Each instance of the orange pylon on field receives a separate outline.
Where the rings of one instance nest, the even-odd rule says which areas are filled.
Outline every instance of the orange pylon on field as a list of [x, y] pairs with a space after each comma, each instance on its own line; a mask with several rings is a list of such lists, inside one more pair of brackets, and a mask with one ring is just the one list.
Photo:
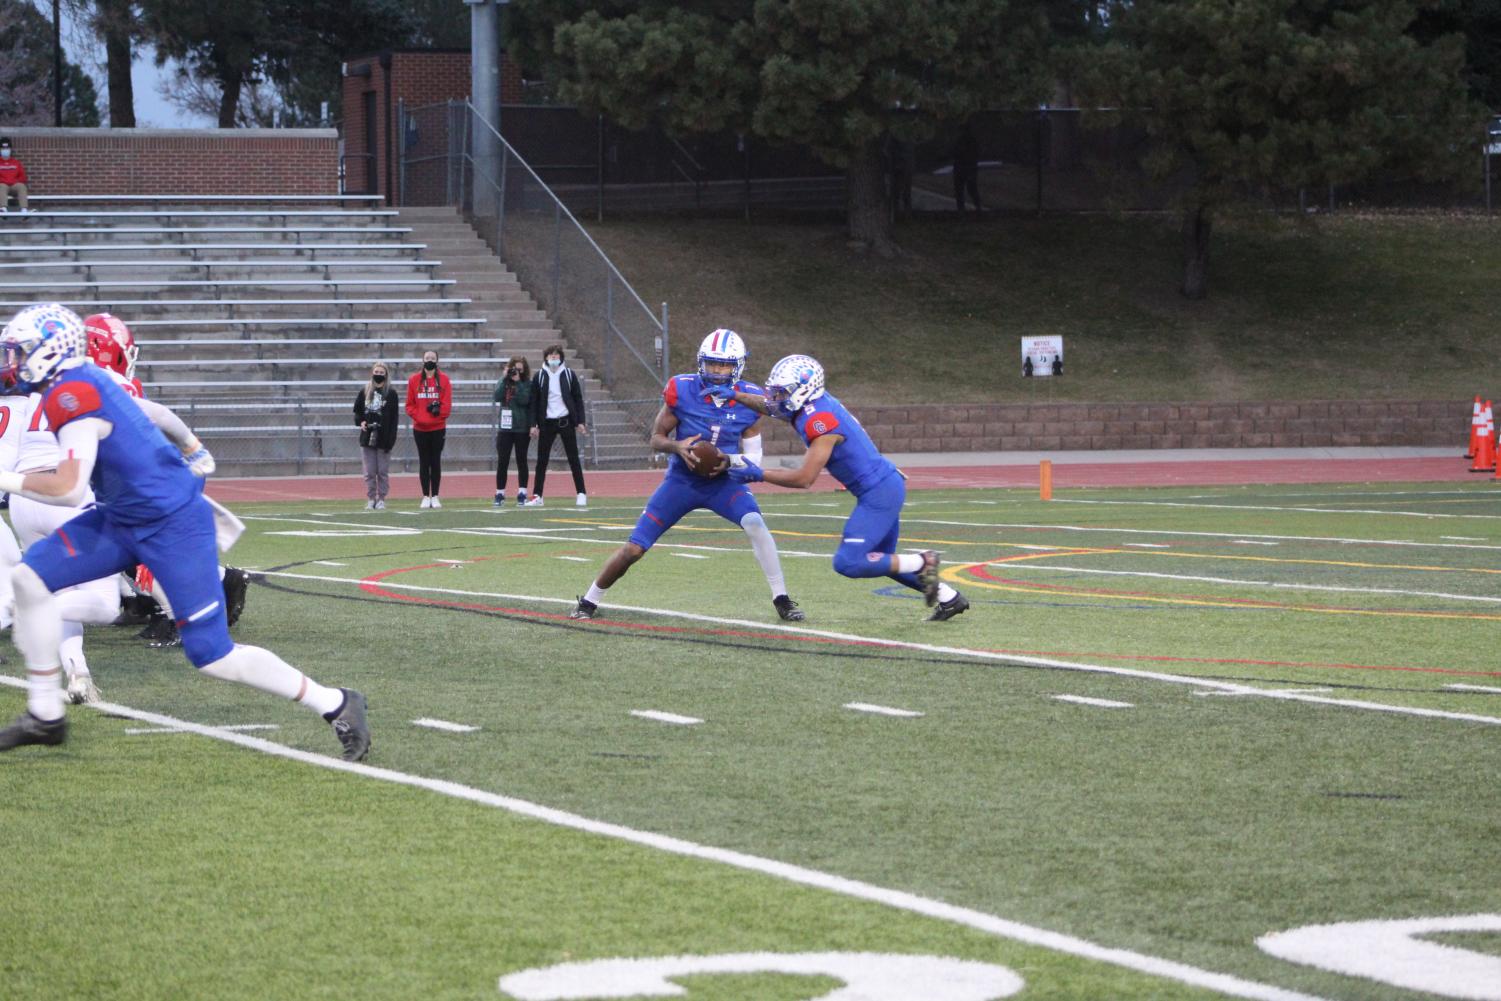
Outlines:
[[1468, 439], [1467, 449], [1465, 453], [1465, 458], [1473, 458], [1476, 451], [1479, 427], [1483, 420], [1483, 411], [1481, 397], [1477, 394], [1474, 399], [1471, 424]]
[[1480, 427], [1475, 454], [1469, 471], [1481, 473], [1486, 472], [1494, 472], [1496, 468], [1495, 432], [1490, 401], [1486, 401], [1482, 414], [1482, 423]]

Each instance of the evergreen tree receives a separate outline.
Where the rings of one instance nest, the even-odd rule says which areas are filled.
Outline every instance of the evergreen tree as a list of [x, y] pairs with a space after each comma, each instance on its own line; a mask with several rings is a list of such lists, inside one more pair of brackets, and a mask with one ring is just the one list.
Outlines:
[[627, 128], [655, 123], [678, 135], [733, 129], [772, 140], [806, 145], [829, 165], [846, 170], [849, 184], [848, 225], [851, 238], [886, 255], [894, 251], [882, 182], [880, 147], [887, 135], [914, 142], [929, 138], [945, 123], [964, 120], [984, 106], [1032, 106], [1052, 90], [1047, 7], [1014, 0], [717, 0], [687, 6], [665, 0], [518, 0], [509, 7], [508, 32], [522, 66], [554, 83], [559, 97], [600, 111]]
[[1420, 0], [1139, 0], [1116, 9], [1109, 42], [1080, 63], [1099, 103], [1119, 103], [1141, 117], [1154, 143], [1148, 164], [1157, 176], [1186, 178], [1182, 228], [1185, 262], [1181, 293], [1194, 300], [1206, 295], [1208, 254], [1214, 215], [1228, 204], [1269, 191], [1354, 183], [1390, 166], [1434, 176], [1453, 170], [1456, 150], [1472, 160], [1480, 117], [1465, 95], [1462, 39], [1451, 35], [1424, 41], [1411, 35]]
[[[0, 121], [16, 125], [52, 125], [54, 121], [53, 67], [55, 62], [51, 20], [25, 0], [0, 0]], [[82, 68], [64, 58], [62, 80], [62, 124], [67, 127], [96, 127], [99, 123], [98, 96], [92, 81]]]

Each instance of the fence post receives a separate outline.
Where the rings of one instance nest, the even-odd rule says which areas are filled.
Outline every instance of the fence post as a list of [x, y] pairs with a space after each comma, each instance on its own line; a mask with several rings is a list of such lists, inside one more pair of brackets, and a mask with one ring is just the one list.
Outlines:
[[466, 159], [468, 155], [469, 139], [472, 116], [472, 110], [466, 98], [464, 106], [463, 125], [458, 158], [459, 166], [459, 189], [457, 206], [462, 217], [466, 198], [466, 179], [468, 175], [465, 169]]
[[495, 238], [496, 254], [500, 260], [504, 261], [504, 232], [503, 225], [506, 206], [507, 170], [510, 158], [509, 148], [502, 148], [500, 152], [500, 170], [499, 187], [497, 197], [497, 208]]
[[405, 189], [407, 150], [406, 145], [407, 125], [404, 98], [398, 98], [397, 105], [397, 135], [395, 139], [398, 145], [398, 160], [397, 197], [396, 202], [398, 206], [405, 206]]
[[555, 225], [554, 242], [554, 253], [552, 281], [552, 308], [555, 321], [561, 326], [562, 322], [559, 295], [561, 263], [561, 202], [554, 200]]
[[659, 353], [661, 368], [661, 379], [664, 384], [670, 377], [669, 343], [668, 326], [668, 304], [664, 301], [661, 306], [661, 334], [659, 340]]
[[301, 399], [297, 403], [297, 438], [298, 446], [297, 450], [296, 471], [298, 476], [303, 475], [306, 449], [306, 430], [304, 409], [305, 405]]
[[614, 350], [612, 333], [613, 329], [613, 274], [606, 269], [606, 291], [603, 322], [604, 366], [606, 384], [613, 384], [613, 358]]

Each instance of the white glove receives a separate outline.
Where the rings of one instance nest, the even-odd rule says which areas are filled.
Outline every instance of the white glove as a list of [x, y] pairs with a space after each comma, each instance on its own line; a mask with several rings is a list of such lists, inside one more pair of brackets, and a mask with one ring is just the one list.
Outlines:
[[184, 459], [195, 476], [205, 478], [212, 474], [216, 468], [215, 460], [207, 449], [200, 445], [196, 450], [186, 455]]

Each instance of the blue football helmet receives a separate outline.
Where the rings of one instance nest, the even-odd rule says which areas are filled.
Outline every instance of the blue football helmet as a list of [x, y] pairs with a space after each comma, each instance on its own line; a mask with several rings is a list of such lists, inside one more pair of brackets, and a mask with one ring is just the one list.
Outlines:
[[[732, 385], [742, 377], [748, 354], [742, 338], [735, 331], [721, 327], [705, 337], [701, 344], [697, 359], [698, 374], [706, 385]], [[727, 376], [710, 374], [705, 366], [709, 362], [728, 363], [734, 366], [732, 373]]]
[[36, 391], [65, 368], [83, 361], [87, 356], [87, 337], [83, 321], [72, 311], [56, 302], [27, 306], [16, 314], [0, 333], [0, 350], [4, 357], [4, 366], [0, 373], [0, 381], [15, 391], [25, 393]]
[[792, 355], [779, 360], [772, 368], [765, 385], [767, 406], [771, 413], [784, 419], [789, 419], [810, 402], [822, 396], [825, 390], [825, 375], [822, 365], [811, 357], [804, 355]]

